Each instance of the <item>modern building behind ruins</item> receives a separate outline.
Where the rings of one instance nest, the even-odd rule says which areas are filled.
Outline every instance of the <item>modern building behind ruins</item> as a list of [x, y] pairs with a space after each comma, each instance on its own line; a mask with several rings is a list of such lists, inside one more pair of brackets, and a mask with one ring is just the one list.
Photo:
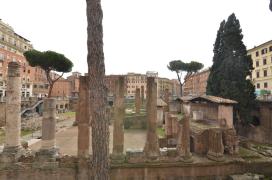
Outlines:
[[35, 67], [29, 66], [23, 54], [26, 51], [33, 49], [33, 47], [29, 40], [18, 34], [14, 30], [11, 26], [5, 23], [0, 19], [0, 97], [4, 97], [6, 93], [7, 68], [9, 62], [14, 61], [19, 62], [21, 66], [22, 82], [22, 87], [21, 91], [22, 93], [22, 97], [39, 96], [44, 96], [48, 91], [48, 86], [45, 74], [42, 69]]
[[210, 72], [209, 68], [200, 72], [198, 72], [189, 77], [189, 78], [186, 82], [183, 87], [183, 95], [186, 96], [191, 95], [189, 96], [194, 96], [205, 95], [206, 93], [207, 82]]
[[251, 77], [256, 89], [256, 93], [259, 94], [261, 90], [265, 90], [271, 92], [272, 88], [272, 40], [269, 41], [264, 43], [254, 47], [254, 48], [248, 50], [248, 55], [250, 55], [253, 61], [252, 61], [254, 69], [252, 72], [252, 77]]
[[[141, 89], [141, 87], [144, 87], [144, 97], [146, 97], [146, 86], [147, 82], [146, 81], [147, 77], [155, 77], [155, 79], [157, 83], [157, 93], [158, 97], [159, 97], [163, 96], [165, 91], [168, 89], [171, 95], [175, 96], [179, 96], [180, 92], [180, 87], [177, 80], [171, 80], [167, 78], [158, 77], [158, 72], [148, 71], [147, 72], [146, 74], [134, 73], [128, 73], [125, 75], [126, 84], [125, 82], [126, 96], [129, 98], [135, 98], [136, 89], [138, 88]], [[108, 95], [110, 96], [114, 94], [115, 85], [115, 81], [117, 80], [120, 75], [107, 75], [105, 78], [106, 85], [108, 89]]]

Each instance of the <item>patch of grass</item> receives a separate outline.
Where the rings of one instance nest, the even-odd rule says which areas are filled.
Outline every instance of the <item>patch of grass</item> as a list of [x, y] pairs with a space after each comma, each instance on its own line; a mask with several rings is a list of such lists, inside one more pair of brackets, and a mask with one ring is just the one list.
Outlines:
[[0, 130], [0, 144], [4, 143], [5, 136], [5, 132], [1, 129]]
[[25, 136], [33, 133], [35, 131], [33, 130], [21, 130], [21, 136]]
[[162, 128], [158, 128], [157, 127], [156, 132], [159, 137], [160, 138], [164, 138], [165, 136], [165, 130]]
[[76, 112], [69, 111], [67, 112], [66, 112], [62, 115], [71, 116], [75, 116], [76, 114]]
[[260, 157], [258, 154], [245, 148], [241, 147], [239, 147], [239, 153], [240, 157], [246, 160], [250, 160], [259, 159]]

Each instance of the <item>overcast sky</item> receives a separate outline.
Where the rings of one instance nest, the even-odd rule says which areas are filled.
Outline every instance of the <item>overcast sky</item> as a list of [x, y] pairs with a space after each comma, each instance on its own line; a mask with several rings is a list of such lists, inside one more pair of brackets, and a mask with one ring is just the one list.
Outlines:
[[[269, 0], [102, 0], [102, 6], [104, 13], [104, 47], [106, 70], [106, 74], [125, 74], [128, 72], [135, 72], [144, 73], [147, 71], [157, 71], [161, 77], [175, 78], [175, 74], [169, 71], [166, 67], [169, 61], [180, 59], [187, 62], [192, 60], [202, 62], [206, 68], [212, 65], [213, 45], [220, 22], [234, 12], [239, 20], [243, 31], [245, 45], [249, 48], [263, 43], [272, 39], [272, 12], [268, 10]], [[23, 36], [31, 41], [35, 49], [42, 51], [49, 50], [53, 50], [64, 54], [74, 62], [74, 66], [73, 71], [87, 72], [87, 64], [86, 60], [87, 54], [86, 40], [87, 36], [86, 27], [87, 27], [86, 12], [86, 0], [1, 0], [0, 7], [0, 19], [12, 26], [17, 33]]]

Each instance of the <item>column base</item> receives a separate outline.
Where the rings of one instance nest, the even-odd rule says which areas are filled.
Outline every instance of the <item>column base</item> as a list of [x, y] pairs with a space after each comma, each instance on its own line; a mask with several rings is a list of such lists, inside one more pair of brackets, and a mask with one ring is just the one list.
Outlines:
[[225, 161], [224, 155], [220, 153], [217, 153], [209, 151], [207, 154], [207, 158], [214, 161], [220, 162]]
[[16, 146], [14, 147], [4, 147], [3, 151], [0, 155], [0, 161], [5, 163], [9, 163], [18, 162], [19, 158], [24, 155], [25, 155], [26, 151], [20, 146]]
[[56, 159], [59, 155], [59, 149], [55, 147], [56, 148], [46, 149], [42, 149], [36, 153], [36, 158], [37, 156], [38, 161], [48, 162], [52, 162], [56, 161]]
[[111, 154], [110, 156], [111, 162], [116, 163], [124, 163], [126, 159], [126, 156], [123, 154]]
[[185, 155], [180, 157], [180, 161], [181, 161], [185, 163], [192, 163], [193, 161], [192, 154], [190, 153], [187, 155]]

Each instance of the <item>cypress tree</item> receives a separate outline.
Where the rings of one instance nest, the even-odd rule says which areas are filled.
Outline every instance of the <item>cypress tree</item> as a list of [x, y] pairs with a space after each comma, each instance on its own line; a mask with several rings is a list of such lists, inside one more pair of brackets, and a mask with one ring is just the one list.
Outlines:
[[255, 93], [254, 95], [255, 88], [250, 79], [248, 78], [251, 73], [252, 68], [252, 62], [251, 57], [247, 56], [247, 52], [246, 47], [242, 41], [243, 37], [242, 32], [239, 21], [236, 17], [235, 14], [231, 14], [228, 19], [224, 26], [223, 31], [221, 38], [222, 43], [220, 49], [221, 51], [219, 56], [214, 63], [214, 68], [211, 68], [211, 75], [215, 77], [209, 77], [210, 81], [208, 85], [207, 89], [212, 89], [211, 86], [216, 86], [216, 91], [209, 91], [211, 95], [214, 95], [235, 100], [239, 103], [235, 107], [235, 112], [239, 112], [239, 116], [243, 123], [249, 123], [251, 120], [250, 112], [254, 106], [255, 100]]
[[213, 64], [211, 68], [210, 69], [210, 73], [207, 84], [207, 94], [215, 95], [215, 96], [219, 95], [219, 82], [220, 80], [218, 74], [218, 68], [220, 65], [222, 61], [223, 45], [222, 37], [223, 35], [225, 20], [223, 20], [220, 24], [219, 30], [217, 32], [217, 36], [215, 42], [213, 51], [214, 53], [213, 60]]

